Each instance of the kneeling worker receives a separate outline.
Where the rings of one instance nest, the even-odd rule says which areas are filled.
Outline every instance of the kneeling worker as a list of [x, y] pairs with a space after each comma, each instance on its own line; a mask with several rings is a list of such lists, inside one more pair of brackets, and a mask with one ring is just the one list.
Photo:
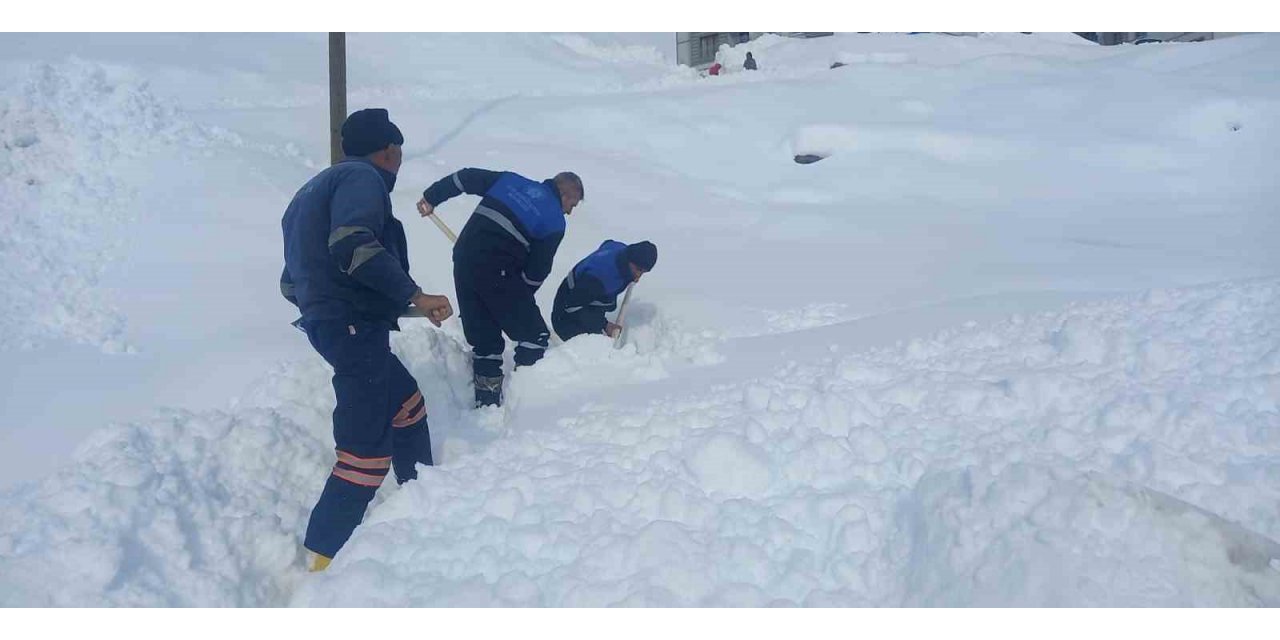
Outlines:
[[557, 290], [552, 313], [553, 328], [561, 339], [566, 341], [578, 335], [601, 333], [616, 338], [621, 330], [620, 326], [606, 320], [605, 313], [616, 309], [616, 297], [632, 282], [638, 282], [642, 275], [652, 270], [657, 261], [657, 248], [652, 242], [644, 241], [630, 245], [607, 239], [597, 250], [581, 261], [570, 271]]

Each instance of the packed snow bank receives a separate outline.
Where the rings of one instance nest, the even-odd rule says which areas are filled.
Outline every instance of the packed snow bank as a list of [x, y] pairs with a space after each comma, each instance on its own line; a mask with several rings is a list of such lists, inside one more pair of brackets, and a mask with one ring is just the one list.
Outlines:
[[896, 518], [895, 551], [906, 560], [907, 583], [906, 606], [994, 607], [1017, 606], [1274, 606], [1280, 596], [1280, 571], [1267, 565], [1270, 558], [1280, 557], [1280, 544], [1195, 508], [1177, 507], [1177, 501], [1155, 497], [1161, 494], [1104, 475], [1016, 462], [993, 477], [968, 470], [925, 474]]
[[[16, 82], [0, 92], [0, 228], [0, 294], [7, 306], [0, 318], [0, 352], [66, 342], [91, 346], [112, 353], [137, 350], [136, 336], [131, 335], [119, 287], [105, 286], [128, 272], [134, 282], [151, 275], [128, 271], [182, 240], [178, 238], [148, 238], [148, 231], [179, 220], [178, 235], [200, 227], [202, 220], [181, 218], [208, 206], [205, 194], [172, 192], [174, 185], [188, 185], [198, 180], [187, 174], [214, 171], [213, 152], [258, 153], [306, 165], [295, 147], [251, 141], [219, 127], [194, 124], [179, 107], [155, 95], [147, 81], [131, 70], [73, 58], [61, 62], [6, 66]], [[200, 170], [191, 172], [192, 159], [200, 160]], [[216, 211], [220, 217], [235, 218], [234, 212]]]
[[0, 602], [5, 606], [266, 606], [281, 603], [290, 594], [300, 535], [328, 458], [325, 431], [305, 428], [269, 410], [194, 413], [180, 412], [142, 424], [100, 430], [81, 446], [73, 461], [37, 489], [7, 494], [0, 509]]
[[0, 92], [0, 242], [0, 295], [7, 309], [0, 316], [0, 350], [33, 347], [50, 340], [65, 339], [115, 352], [128, 349], [124, 320], [112, 299], [97, 288], [103, 273], [122, 259], [132, 225], [141, 217], [132, 202], [138, 183], [127, 176], [128, 167], [185, 132], [170, 108], [155, 99], [140, 80], [87, 61], [72, 60], [60, 63], [31, 65], [23, 78]]
[[[330, 371], [317, 356], [305, 362], [278, 365], [227, 411], [170, 411], [148, 422], [101, 429], [80, 447], [71, 463], [43, 484], [14, 491], [0, 498], [0, 602], [6, 606], [265, 606], [282, 604], [301, 575], [300, 536], [332, 460]], [[538, 421], [523, 414], [555, 403], [580, 403], [601, 387], [664, 377], [672, 370], [718, 361], [714, 341], [683, 349], [697, 339], [651, 311], [637, 315], [634, 343], [615, 351], [609, 339], [586, 336], [553, 348], [540, 366], [513, 374], [507, 406], [500, 411], [472, 411], [470, 353], [456, 319], [437, 331], [421, 321], [406, 321], [405, 331], [395, 336], [394, 347], [419, 382], [427, 399], [436, 459], [447, 465], [471, 457], [511, 430]], [[395, 490], [390, 482], [379, 501]]]
[[[1165, 291], [954, 329], [887, 347], [793, 362], [767, 377], [703, 387], [703, 370], [739, 367], [738, 339], [721, 344], [724, 362], [692, 363], [664, 355], [671, 381], [690, 391], [593, 401], [591, 381], [618, 372], [614, 359], [652, 357], [578, 339], [552, 349], [541, 377], [579, 383], [538, 399], [513, 375], [515, 412], [469, 410], [467, 352], [456, 327], [411, 326], [394, 344], [428, 397], [439, 465], [398, 490], [388, 487], [327, 575], [303, 578], [297, 544], [330, 459], [328, 370], [317, 360], [277, 369], [231, 412], [175, 413], [148, 423], [104, 430], [83, 447], [72, 465], [34, 490], [9, 493], [0, 502], [0, 600], [7, 605], [358, 605], [825, 605], [983, 604], [1280, 605], [1280, 571], [1268, 567], [1280, 529], [1280, 437], [1279, 280]], [[1174, 496], [1215, 515], [1162, 508], [1147, 491]]]

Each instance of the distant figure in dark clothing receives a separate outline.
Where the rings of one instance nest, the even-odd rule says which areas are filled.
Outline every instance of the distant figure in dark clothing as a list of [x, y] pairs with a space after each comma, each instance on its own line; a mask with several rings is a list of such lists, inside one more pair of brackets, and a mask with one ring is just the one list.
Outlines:
[[757, 64], [751, 52], [747, 52], [745, 61], [743, 65], [744, 69], [749, 70], [757, 70]]
[[606, 320], [605, 313], [616, 309], [616, 297], [632, 282], [638, 282], [642, 275], [652, 270], [657, 260], [657, 247], [648, 241], [628, 245], [614, 240], [606, 240], [597, 250], [581, 261], [569, 272], [557, 291], [552, 313], [552, 325], [563, 341], [582, 334], [603, 334], [616, 338], [622, 327]]

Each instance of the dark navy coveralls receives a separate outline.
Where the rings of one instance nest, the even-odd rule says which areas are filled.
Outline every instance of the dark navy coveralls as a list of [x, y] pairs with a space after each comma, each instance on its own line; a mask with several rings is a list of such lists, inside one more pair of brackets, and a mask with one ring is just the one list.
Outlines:
[[419, 288], [408, 275], [407, 244], [401, 223], [392, 214], [390, 196], [396, 177], [363, 158], [349, 157], [317, 174], [297, 192], [282, 218], [285, 266], [280, 282], [282, 294], [302, 311], [296, 325], [305, 331], [312, 346], [334, 369], [332, 381], [337, 400], [332, 420], [337, 459], [309, 520], [304, 547], [331, 559], [348, 540], [387, 473], [393, 469], [398, 483], [417, 478], [415, 464], [432, 464], [426, 404], [415, 380], [389, 348], [389, 331], [399, 329], [396, 320]]
[[424, 199], [434, 207], [462, 193], [483, 196], [460, 233], [453, 251], [456, 298], [465, 336], [472, 349], [477, 405], [501, 404], [503, 353], [505, 349], [504, 333], [515, 342], [514, 359], [516, 366], [532, 365], [544, 355], [550, 333], [533, 296], [549, 273], [566, 227], [563, 204], [553, 180], [537, 182], [511, 172], [498, 172], [468, 167], [439, 180], [424, 191]]

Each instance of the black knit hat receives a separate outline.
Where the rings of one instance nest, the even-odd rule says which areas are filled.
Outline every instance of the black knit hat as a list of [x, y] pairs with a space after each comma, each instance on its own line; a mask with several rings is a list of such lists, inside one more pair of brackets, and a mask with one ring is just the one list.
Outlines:
[[343, 123], [341, 130], [343, 152], [350, 156], [365, 156], [384, 149], [391, 144], [403, 145], [404, 141], [401, 131], [389, 119], [388, 110], [379, 108], [372, 108], [353, 112]]
[[647, 241], [643, 241], [638, 243], [628, 245], [625, 252], [628, 262], [632, 263], [646, 272], [651, 271], [656, 264], [657, 258], [657, 249], [655, 245]]

